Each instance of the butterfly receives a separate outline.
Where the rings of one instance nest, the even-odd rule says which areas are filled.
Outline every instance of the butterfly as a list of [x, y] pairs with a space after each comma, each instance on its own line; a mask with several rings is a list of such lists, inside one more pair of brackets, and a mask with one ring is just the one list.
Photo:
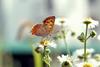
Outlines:
[[34, 26], [33, 26], [31, 31], [32, 35], [40, 36], [44, 37], [49, 35], [52, 31], [54, 26], [55, 20], [55, 16], [50, 16], [48, 17], [44, 20], [42, 24], [37, 24]]

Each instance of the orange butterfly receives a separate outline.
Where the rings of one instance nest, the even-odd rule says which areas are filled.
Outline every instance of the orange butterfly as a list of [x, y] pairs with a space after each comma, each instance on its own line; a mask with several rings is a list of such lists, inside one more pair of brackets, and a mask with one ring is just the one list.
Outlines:
[[31, 31], [32, 35], [41, 36], [43, 36], [44, 37], [49, 35], [52, 31], [54, 26], [55, 20], [55, 16], [50, 16], [46, 18], [43, 22], [43, 24], [37, 24], [34, 26], [33, 27]]

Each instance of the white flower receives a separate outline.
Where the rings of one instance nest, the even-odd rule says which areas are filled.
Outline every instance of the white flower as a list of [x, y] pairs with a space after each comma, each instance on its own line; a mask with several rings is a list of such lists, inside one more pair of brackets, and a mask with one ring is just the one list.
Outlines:
[[[54, 41], [45, 41], [46, 42], [45, 44], [46, 44], [46, 46], [48, 46], [48, 47], [53, 47], [53, 48], [56, 48], [57, 44]], [[38, 47], [40, 47], [44, 49], [44, 45], [43, 45], [45, 43], [41, 44], [41, 43], [37, 43]], [[44, 42], [44, 41], [43, 41]]]
[[99, 63], [93, 59], [91, 58], [86, 62], [83, 61], [79, 62], [74, 62], [74, 67], [99, 67]]
[[[73, 53], [73, 58], [78, 58], [78, 56], [83, 56], [84, 52], [84, 49], [78, 49], [74, 52]], [[86, 52], [89, 54], [87, 57], [90, 58], [92, 53], [94, 52], [94, 49], [93, 48], [89, 48], [89, 50], [88, 48]]]
[[55, 24], [61, 26], [62, 25], [62, 21], [63, 21], [63, 25], [66, 26], [68, 26], [68, 20], [66, 18], [62, 17], [63, 18], [56, 18], [55, 20]]
[[32, 47], [33, 45], [33, 48], [36, 47], [35, 50], [35, 51], [39, 53], [43, 53], [44, 49], [44, 45], [45, 46], [56, 48], [56, 44], [52, 41], [51, 42], [47, 41], [46, 42], [44, 41], [41, 43], [37, 43], [35, 47], [33, 43]]
[[95, 54], [94, 56], [95, 60], [100, 62], [100, 54]]
[[[75, 32], [76, 35], [76, 31], [75, 30], [76, 28], [73, 29], [73, 28], [75, 25], [73, 26], [73, 24], [67, 19], [65, 17], [60, 17], [55, 19], [55, 26], [54, 27], [57, 27], [56, 30], [58, 30], [61, 31], [63, 29], [64, 31], [67, 32], [66, 36], [71, 36], [71, 34], [72, 32]], [[63, 28], [62, 25], [63, 25]], [[58, 26], [58, 27], [57, 27]], [[55, 29], [55, 28], [54, 29]]]
[[[80, 20], [75, 20], [77, 21], [73, 20], [72, 20], [68, 18], [68, 19], [65, 17], [59, 17], [61, 18], [56, 18], [55, 21], [55, 25], [62, 26], [61, 20], [62, 21], [64, 21], [63, 26], [66, 32], [71, 33], [71, 32], [75, 32], [76, 35], [79, 35], [81, 31], [83, 31], [84, 30], [82, 26], [83, 26], [80, 22], [82, 21]], [[78, 22], [78, 23], [77, 24], [77, 22]], [[79, 29], [79, 27], [80, 27], [80, 28]]]
[[73, 65], [72, 64], [72, 60], [70, 56], [68, 55], [64, 56], [66, 55], [62, 55], [57, 57], [60, 62], [62, 67], [72, 67]]
[[57, 44], [53, 41], [52, 41], [48, 43], [49, 46], [55, 48], [57, 47]]
[[70, 30], [70, 25], [68, 19], [67, 19], [64, 17], [59, 17], [61, 18], [56, 18], [55, 21], [55, 26], [58, 26], [58, 29], [61, 30], [62, 28], [62, 24], [63, 26], [66, 31], [70, 31], [71, 29]]
[[98, 34], [97, 39], [100, 40], [100, 35], [99, 36]]
[[44, 48], [44, 46], [39, 44], [38, 47], [42, 48], [43, 50]]
[[84, 20], [83, 21], [84, 24], [89, 24], [89, 28], [94, 28], [99, 25], [99, 22], [95, 20], [94, 20], [91, 18], [87, 18]]
[[69, 57], [69, 55], [64, 56], [66, 55], [64, 55], [60, 55], [62, 56], [58, 56], [57, 58], [60, 62], [61, 63], [65, 62], [66, 61], [71, 61], [71, 57]]
[[98, 63], [97, 61], [97, 66], [100, 67], [100, 60]]

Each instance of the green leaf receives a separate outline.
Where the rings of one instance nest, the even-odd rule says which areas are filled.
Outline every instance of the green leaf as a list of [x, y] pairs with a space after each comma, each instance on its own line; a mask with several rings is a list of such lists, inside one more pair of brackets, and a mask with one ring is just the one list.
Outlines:
[[50, 63], [52, 60], [49, 55], [45, 55], [43, 58], [43, 60], [49, 67], [50, 65]]
[[91, 38], [94, 38], [96, 36], [96, 32], [93, 30], [90, 34]]
[[78, 39], [78, 40], [82, 42], [83, 44], [85, 40], [85, 36], [83, 32], [77, 37]]

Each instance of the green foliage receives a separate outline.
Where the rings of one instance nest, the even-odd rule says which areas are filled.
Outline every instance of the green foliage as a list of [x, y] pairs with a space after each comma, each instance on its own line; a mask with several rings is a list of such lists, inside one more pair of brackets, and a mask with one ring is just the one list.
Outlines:
[[84, 43], [85, 39], [85, 36], [83, 32], [78, 36], [78, 40], [83, 43]]

